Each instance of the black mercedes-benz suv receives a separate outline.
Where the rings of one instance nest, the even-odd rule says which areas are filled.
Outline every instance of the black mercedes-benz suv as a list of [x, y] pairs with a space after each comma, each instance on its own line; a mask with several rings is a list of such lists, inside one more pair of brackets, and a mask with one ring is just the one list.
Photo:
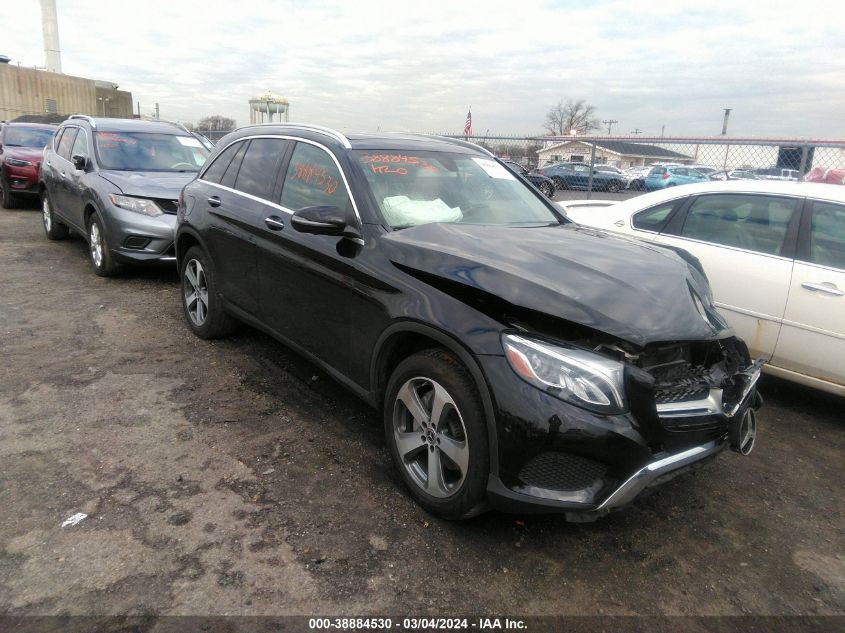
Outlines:
[[318, 126], [269, 124], [241, 128], [221, 140], [197, 179], [184, 188], [178, 209], [177, 253], [187, 325], [202, 339], [226, 335], [239, 320], [255, 326], [301, 353], [383, 413], [386, 440], [397, 469], [415, 499], [429, 511], [447, 518], [466, 518], [488, 508], [565, 512], [571, 520], [589, 520], [631, 502], [641, 491], [717, 454], [727, 445], [747, 454], [756, 435], [757, 383], [760, 367], [715, 309], [708, 283], [699, 263], [687, 253], [578, 226], [567, 221], [541, 193], [480, 147], [459, 140], [411, 135], [343, 134]]

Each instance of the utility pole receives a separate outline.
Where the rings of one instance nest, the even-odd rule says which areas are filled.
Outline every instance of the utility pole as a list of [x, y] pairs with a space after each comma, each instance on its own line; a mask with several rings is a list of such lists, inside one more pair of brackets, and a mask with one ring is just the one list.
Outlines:
[[661, 130], [661, 138], [665, 136], [665, 124], [663, 124]]
[[637, 135], [642, 133], [642, 130], [638, 128], [636, 128], [630, 132], [632, 133], [630, 134]]
[[611, 134], [611, 129], [613, 125], [618, 123], [618, 121], [616, 120], [603, 120], [602, 123], [606, 125], [607, 125], [607, 133], [609, 137]]
[[725, 108], [724, 113], [724, 117], [722, 130], [721, 135], [724, 136], [727, 134], [727, 130], [729, 118], [732, 109], [728, 108]]
[[155, 104], [155, 116], [156, 120], [159, 120], [160, 117], [159, 104], [157, 101]]

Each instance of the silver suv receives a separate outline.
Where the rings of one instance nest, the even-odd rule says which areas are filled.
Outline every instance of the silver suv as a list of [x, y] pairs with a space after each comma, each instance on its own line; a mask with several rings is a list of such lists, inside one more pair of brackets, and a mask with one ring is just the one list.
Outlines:
[[64, 239], [72, 229], [86, 236], [94, 272], [101, 276], [111, 276], [120, 272], [124, 264], [175, 262], [174, 239], [178, 196], [184, 186], [193, 179], [209, 155], [208, 149], [193, 135], [180, 125], [167, 122], [101, 118], [73, 114], [58, 129], [45, 149], [39, 178], [42, 190], [43, 223], [47, 237], [52, 240]]

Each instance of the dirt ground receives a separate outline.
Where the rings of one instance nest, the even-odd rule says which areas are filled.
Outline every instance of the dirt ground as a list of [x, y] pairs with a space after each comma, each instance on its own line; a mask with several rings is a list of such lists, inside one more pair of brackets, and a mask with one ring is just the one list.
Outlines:
[[[51, 244], [44, 236], [36, 208], [0, 212], [0, 613], [11, 615], [54, 614], [400, 614], [457, 614], [836, 615], [845, 613], [845, 425], [843, 400], [764, 378], [759, 444], [750, 458], [728, 453], [694, 473], [674, 480], [625, 511], [591, 524], [567, 524], [558, 516], [519, 516], [491, 513], [463, 523], [444, 522], [426, 514], [409, 499], [392, 470], [377, 414], [285, 347], [246, 327], [228, 341], [204, 342], [194, 337], [183, 322], [174, 270], [139, 270], [111, 280], [93, 275], [81, 237]], [[78, 511], [89, 515], [75, 526], [61, 525]]]

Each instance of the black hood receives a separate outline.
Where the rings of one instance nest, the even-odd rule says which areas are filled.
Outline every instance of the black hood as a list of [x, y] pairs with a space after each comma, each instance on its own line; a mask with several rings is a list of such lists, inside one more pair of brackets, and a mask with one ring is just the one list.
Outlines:
[[579, 324], [640, 346], [659, 341], [708, 340], [725, 337], [733, 332], [716, 312], [707, 281], [701, 272], [672, 250], [645, 242], [571, 224], [536, 228], [520, 228], [461, 224], [434, 223], [393, 232], [383, 237], [387, 254], [391, 261], [404, 268], [465, 285], [497, 297], [511, 304]]
[[103, 178], [120, 188], [121, 192], [129, 196], [176, 200], [183, 187], [196, 177], [196, 172], [159, 172], [104, 170], [99, 173]]

